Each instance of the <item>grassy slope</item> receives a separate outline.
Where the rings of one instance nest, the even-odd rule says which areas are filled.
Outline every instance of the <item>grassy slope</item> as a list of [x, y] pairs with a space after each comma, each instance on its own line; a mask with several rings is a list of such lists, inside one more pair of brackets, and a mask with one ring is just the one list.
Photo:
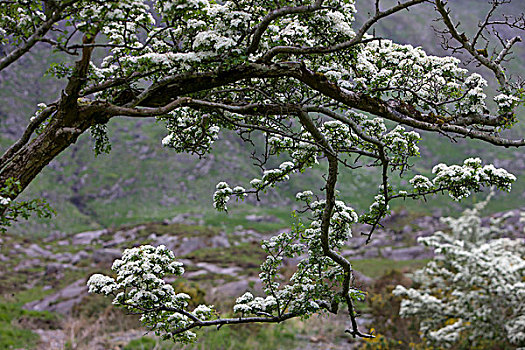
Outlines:
[[[93, 273], [110, 273], [109, 267], [103, 263], [93, 266], [87, 260], [77, 264], [75, 269], [69, 269], [61, 276], [43, 273], [49, 260], [41, 256], [41, 261], [36, 267], [17, 269], [13, 268], [22, 261], [34, 258], [18, 253], [15, 257], [8, 249], [15, 245], [27, 246], [34, 243], [56, 252], [76, 254], [82, 246], [60, 244], [56, 241], [48, 242], [38, 239], [29, 240], [25, 237], [7, 234], [3, 236], [5, 245], [0, 246], [0, 254], [10, 258], [0, 262], [0, 349], [14, 349], [19, 348], [34, 349], [38, 341], [38, 335], [31, 331], [37, 329], [52, 330], [56, 329], [65, 331], [70, 344], [77, 344], [79, 349], [93, 348], [91, 341], [96, 338], [104, 344], [103, 348], [114, 348], [116, 336], [140, 328], [138, 320], [111, 306], [111, 299], [100, 296], [89, 296], [73, 309], [73, 314], [70, 318], [53, 313], [22, 310], [22, 305], [30, 301], [39, 299]], [[279, 325], [255, 325], [224, 327], [219, 332], [214, 328], [199, 330], [200, 340], [197, 345], [185, 347], [168, 342], [159, 342], [148, 337], [131, 341], [125, 349], [151, 349], [158, 343], [157, 348], [164, 349], [299, 349], [307, 348], [311, 342], [323, 342], [340, 344], [342, 349], [346, 343], [353, 341], [349, 335], [344, 333], [344, 327], [348, 325], [344, 312], [332, 317], [316, 316], [306, 321], [296, 320]], [[228, 282], [257, 274], [259, 265], [262, 260], [262, 250], [256, 243], [243, 243], [227, 249], [203, 248], [182, 257], [196, 261], [212, 263], [218, 266], [232, 266], [232, 261], [243, 270], [238, 277], [226, 275], [208, 274], [187, 280], [182, 277], [174, 282], [175, 290], [191, 295], [196, 305], [203, 302], [204, 294], [220, 280]], [[149, 224], [138, 230], [136, 238], [120, 244], [117, 248], [132, 246], [144, 243], [153, 231], [158, 235], [177, 233], [179, 237], [194, 236], [207, 237], [214, 234], [215, 230], [198, 226], [177, 224], [169, 225]], [[393, 261], [380, 258], [354, 261], [353, 266], [366, 276], [380, 276], [392, 269], [409, 270], [423, 266], [425, 260]], [[224, 317], [230, 316], [232, 300], [228, 299], [214, 304]], [[359, 303], [360, 310], [366, 314], [367, 305]], [[100, 249], [102, 244], [91, 244], [89, 248]], [[187, 272], [195, 271], [196, 267], [188, 265]], [[333, 348], [320, 344], [318, 348]], [[77, 348], [66, 344], [66, 349]], [[145, 334], [141, 329], [137, 336]], [[33, 281], [32, 286], [28, 286], [28, 281]]]

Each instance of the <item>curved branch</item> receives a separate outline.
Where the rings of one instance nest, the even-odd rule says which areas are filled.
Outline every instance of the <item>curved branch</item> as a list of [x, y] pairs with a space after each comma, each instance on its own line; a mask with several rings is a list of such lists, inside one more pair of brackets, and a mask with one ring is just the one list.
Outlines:
[[[515, 140], [502, 138], [485, 131], [481, 131], [466, 127], [462, 125], [448, 124], [436, 124], [421, 120], [421, 115], [417, 113], [410, 114], [406, 114], [406, 111], [401, 112], [397, 110], [395, 101], [384, 101], [378, 98], [371, 97], [365, 94], [349, 91], [341, 88], [336, 84], [320, 78], [313, 72], [304, 67], [298, 75], [295, 71], [289, 74], [312, 88], [335, 100], [349, 107], [373, 114], [395, 122], [423, 130], [441, 133], [447, 132], [457, 134], [462, 136], [481, 140], [498, 146], [511, 147], [516, 147], [525, 146], [525, 139]], [[496, 117], [487, 117], [479, 116], [479, 119], [493, 121]], [[474, 115], [470, 117], [474, 119]]]
[[58, 22], [63, 19], [63, 11], [68, 7], [79, 1], [80, 0], [72, 0], [67, 2], [58, 8], [53, 12], [52, 16], [42, 23], [35, 31], [30, 37], [25, 40], [23, 44], [11, 52], [6, 56], [0, 60], [0, 71], [7, 67], [17, 60], [22, 56], [28, 52], [34, 45], [43, 39], [46, 34], [50, 31], [54, 24]]
[[282, 46], [278, 46], [274, 47], [264, 54], [259, 60], [263, 62], [268, 62], [277, 55], [285, 53], [288, 54], [304, 55], [311, 54], [322, 54], [331, 53], [348, 49], [358, 44], [361, 44], [381, 39], [379, 38], [371, 38], [363, 39], [369, 29], [378, 21], [383, 18], [410, 7], [427, 1], [429, 0], [412, 0], [407, 2], [399, 4], [385, 11], [378, 11], [375, 15], [365, 22], [352, 39], [331, 46], [319, 47], [304, 47]]
[[324, 0], [316, 0], [313, 5], [309, 5], [293, 7], [285, 7], [274, 10], [267, 14], [262, 20], [253, 30], [253, 35], [251, 43], [246, 51], [248, 55], [249, 54], [256, 52], [260, 41], [265, 31], [271, 23], [275, 19], [291, 14], [296, 14], [307, 13], [315, 11], [321, 8], [321, 6]]
[[495, 58], [494, 63], [499, 65], [505, 58], [510, 52], [511, 49], [517, 42], [521, 42], [522, 40], [520, 36], [516, 36], [506, 42], [507, 43], [498, 55], [496, 59]]
[[[347, 304], [352, 326], [352, 330], [347, 330], [354, 338], [357, 336], [365, 338], [373, 338], [373, 335], [362, 333], [359, 329], [357, 323], [352, 299], [349, 294], [352, 275], [352, 268], [348, 260], [330, 248], [329, 243], [329, 237], [330, 223], [335, 203], [335, 187], [337, 182], [338, 170], [338, 162], [337, 157], [327, 152], [326, 155], [329, 165], [328, 176], [325, 187], [326, 191], [326, 202], [322, 217], [321, 228], [321, 243], [324, 255], [330, 258], [342, 267], [344, 271], [343, 289], [341, 293]], [[316, 141], [323, 145], [327, 149], [334, 153], [333, 149], [322, 133], [318, 130], [306, 111], [304, 111], [298, 115], [301, 123], [312, 135]]]
[[459, 33], [457, 29], [449, 15], [450, 10], [446, 8], [446, 4], [441, 0], [435, 0], [436, 9], [440, 14], [442, 19], [450, 34], [455, 40], [459, 42], [464, 49], [481, 64], [491, 70], [495, 75], [500, 85], [503, 86], [507, 85], [508, 81], [503, 68], [497, 62], [485, 57], [477, 51], [473, 44], [469, 42], [467, 37]]

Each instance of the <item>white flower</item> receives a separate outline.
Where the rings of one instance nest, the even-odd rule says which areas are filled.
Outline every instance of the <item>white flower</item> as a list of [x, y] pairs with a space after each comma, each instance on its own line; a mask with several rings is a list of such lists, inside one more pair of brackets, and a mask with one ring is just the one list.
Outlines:
[[172, 144], [174, 136], [173, 134], [170, 134], [168, 135], [162, 139], [162, 145], [164, 146], [168, 146]]
[[115, 280], [109, 276], [105, 276], [101, 274], [95, 274], [90, 277], [87, 283], [89, 293], [101, 293], [107, 295], [113, 291], [116, 287]]
[[430, 189], [434, 187], [432, 183], [427, 177], [420, 175], [416, 175], [410, 180], [409, 181], [417, 191], [425, 191]]
[[10, 204], [11, 200], [10, 198], [0, 196], [0, 205], [4, 206], [8, 206]]

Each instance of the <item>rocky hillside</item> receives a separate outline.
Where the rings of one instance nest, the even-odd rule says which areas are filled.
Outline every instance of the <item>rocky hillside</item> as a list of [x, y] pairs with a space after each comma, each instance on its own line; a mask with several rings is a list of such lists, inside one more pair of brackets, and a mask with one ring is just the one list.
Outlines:
[[[238, 226], [230, 233], [216, 227], [202, 226], [202, 217], [188, 214], [161, 222], [69, 234], [54, 234], [42, 239], [25, 239], [17, 235], [0, 236], [0, 330], [8, 335], [0, 338], [0, 348], [21, 347], [43, 349], [61, 349], [65, 348], [84, 349], [128, 349], [133, 342], [146, 342], [136, 318], [124, 315], [113, 309], [110, 300], [87, 294], [86, 281], [92, 273], [108, 273], [114, 259], [118, 258], [125, 248], [142, 244], [167, 245], [185, 265], [184, 278], [170, 280], [178, 290], [188, 293], [197, 301], [214, 304], [225, 313], [230, 312], [233, 300], [248, 290], [256, 294], [262, 293], [258, 275], [258, 266], [265, 257], [259, 243], [273, 233]], [[437, 216], [416, 216], [404, 211], [392, 215], [383, 228], [377, 231], [371, 244], [366, 247], [359, 227], [354, 228], [355, 237], [350, 239], [343, 254], [351, 259], [357, 276], [357, 286], [368, 292], [377, 279], [392, 269], [408, 271], [421, 266], [433, 256], [432, 252], [415, 243], [416, 238], [444, 228]], [[276, 331], [281, 336], [288, 334], [290, 339], [275, 338], [268, 328], [252, 328], [246, 342], [261, 336], [270, 342], [267, 348], [257, 343], [257, 349], [293, 348], [302, 349], [346, 349], [360, 345], [344, 335], [345, 318], [343, 314], [339, 317], [322, 320], [315, 318], [306, 323], [297, 321], [285, 325]], [[525, 222], [520, 220], [520, 210], [514, 210], [505, 222], [505, 230], [517, 237], [525, 237]], [[219, 337], [239, 336], [246, 328], [229, 328], [216, 332], [208, 329], [203, 341], [208, 342]], [[360, 305], [362, 327], [375, 324], [367, 314], [370, 306]], [[288, 261], [282, 272], [285, 276], [293, 272], [294, 261]], [[233, 348], [242, 349], [249, 345], [241, 342]], [[279, 221], [276, 217], [268, 216], [264, 220]], [[258, 220], [262, 217], [250, 216], [247, 220]], [[483, 223], [488, 224], [491, 218], [487, 217]], [[374, 300], [372, 293], [368, 299]]]

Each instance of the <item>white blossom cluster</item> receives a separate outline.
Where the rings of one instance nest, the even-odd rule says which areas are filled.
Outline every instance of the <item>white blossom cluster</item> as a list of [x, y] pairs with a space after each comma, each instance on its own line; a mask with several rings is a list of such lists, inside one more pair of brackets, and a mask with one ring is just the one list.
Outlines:
[[[99, 1], [81, 0], [66, 7], [63, 17], [67, 19], [66, 26], [89, 36], [99, 33], [109, 46], [109, 53], [99, 64], [92, 62], [88, 82], [99, 84], [125, 77], [129, 84], [114, 86], [96, 94], [97, 98], [113, 100], [126, 88], [142, 88], [147, 81], [131, 78], [132, 74], [150, 72], [149, 78], [153, 83], [170, 75], [221, 69], [259, 60], [273, 49], [285, 47], [300, 48], [327, 48], [345, 44], [356, 35], [353, 27], [356, 10], [356, 0], [327, 0], [311, 15], [292, 13], [278, 17], [268, 23], [260, 24], [268, 15], [282, 6], [280, 2], [241, 0], [214, 1], [208, 0], [163, 0], [151, 1], [139, 0]], [[444, 112], [449, 106], [456, 113], [482, 113], [486, 110], [484, 89], [486, 82], [479, 74], [470, 74], [459, 66], [459, 60], [452, 57], [439, 57], [427, 55], [422, 49], [365, 36], [366, 43], [349, 47], [335, 54], [313, 56], [286, 54], [285, 61], [302, 61], [309, 68], [322, 74], [343, 88], [365, 92], [372, 96], [396, 98], [411, 104], [423, 111]], [[0, 9], [0, 33], [15, 33], [8, 37], [0, 34], [1, 41], [24, 42], [48, 16], [43, 3], [11, 1]], [[520, 103], [514, 95], [507, 91], [495, 98], [500, 110], [512, 109]], [[295, 88], [268, 99], [285, 101], [287, 96], [303, 89], [298, 84]], [[313, 0], [303, 1], [286, 1], [286, 7], [315, 6]], [[67, 30], [56, 38], [58, 47], [68, 42]], [[314, 98], [311, 102], [318, 102], [324, 98]]]
[[520, 101], [520, 99], [519, 98], [515, 96], [502, 93], [494, 97], [494, 100], [498, 106], [499, 113], [504, 113], [511, 112], [516, 108]]
[[[297, 169], [293, 162], [285, 161], [278, 166], [280, 167], [273, 169], [265, 170], [261, 179], [255, 178], [250, 181], [250, 185], [254, 188], [251, 192], [258, 191], [265, 191], [266, 188], [275, 186], [278, 182], [285, 182], [289, 180], [289, 174], [293, 173]], [[235, 195], [239, 199], [243, 200], [248, 195], [248, 191], [244, 188], [240, 186], [237, 186], [232, 189], [226, 182], [221, 182], [216, 185], [216, 190], [213, 196], [213, 206], [219, 211], [227, 211], [227, 205], [231, 195]]]
[[434, 184], [426, 177], [421, 175], [417, 175], [408, 181], [413, 186], [416, 191], [425, 192], [423, 191], [428, 191], [434, 188]]
[[[110, 47], [109, 53], [99, 64], [91, 63], [88, 83], [100, 84], [124, 77], [129, 84], [109, 88], [95, 94], [95, 99], [114, 101], [128, 87], [140, 91], [146, 82], [153, 84], [169, 76], [224, 70], [261, 59], [273, 49], [289, 46], [295, 48], [328, 47], [345, 43], [356, 35], [352, 27], [356, 10], [354, 0], [326, 0], [313, 16], [293, 13], [279, 17], [259, 27], [261, 21], [281, 5], [273, 2], [241, 0], [235, 1], [186, 0], [166, 1], [123, 0], [98, 2], [82, 1], [75, 5], [78, 29], [86, 33], [97, 32], [99, 23]], [[398, 99], [416, 111], [431, 112], [435, 115], [486, 113], [484, 88], [487, 82], [478, 74], [469, 74], [467, 70], [459, 67], [459, 60], [452, 57], [439, 57], [427, 55], [421, 48], [396, 44], [386, 39], [376, 40], [367, 36], [368, 42], [350, 47], [336, 54], [314, 56], [286, 54], [284, 62], [302, 61], [310, 70], [320, 73], [344, 89], [365, 93], [373, 97]], [[184, 106], [166, 116], [168, 133], [161, 143], [178, 151], [190, 151], [201, 155], [207, 152], [218, 137], [220, 123], [207, 111], [196, 111]], [[221, 96], [228, 100], [267, 103], [301, 101], [309, 88], [299, 83], [281, 79], [269, 91], [266, 79], [251, 79], [248, 85], [243, 81], [232, 84], [232, 91]], [[417, 134], [397, 128], [388, 133], [381, 119], [364, 119], [357, 124], [368, 134], [382, 136], [392, 156], [392, 164], [406, 164], [407, 157], [418, 156]], [[303, 131], [304, 142], [273, 135], [270, 143], [275, 149], [289, 152], [294, 164], [315, 165], [320, 151], [311, 142], [311, 135]], [[320, 127], [330, 144], [374, 151], [374, 146], [362, 140], [345, 123], [329, 121]], [[522, 102], [509, 91], [495, 97], [501, 113], [511, 111]], [[271, 125], [280, 131], [282, 124], [272, 122], [273, 116], [260, 115], [253, 124], [266, 126]], [[255, 91], [267, 91], [263, 96], [252, 97], [249, 93], [238, 93], [246, 84]], [[317, 96], [310, 99], [312, 105], [334, 102], [326, 96]], [[289, 7], [314, 5], [314, 1], [294, 1], [285, 3]], [[147, 80], [131, 78], [134, 74], [149, 72]], [[37, 9], [31, 16], [33, 21], [43, 16]], [[261, 28], [265, 28], [257, 38], [254, 33]]]
[[372, 119], [367, 118], [362, 120], [361, 125], [368, 135], [372, 136], [379, 139], [380, 138], [387, 132], [387, 128], [384, 122], [383, 118], [376, 117]]
[[418, 287], [408, 289], [402, 286], [397, 286], [393, 293], [403, 297], [400, 313], [403, 317], [416, 316], [419, 320], [423, 339], [434, 346], [449, 347], [456, 344], [460, 339], [467, 340], [474, 346], [486, 340], [507, 341], [517, 346], [525, 346], [525, 283], [523, 279], [525, 275], [525, 246], [522, 239], [499, 238], [503, 232], [501, 225], [505, 218], [495, 221], [488, 227], [482, 227], [479, 212], [487, 202], [485, 202], [473, 209], [465, 211], [459, 219], [449, 218], [444, 220], [450, 227], [452, 233], [436, 232], [433, 236], [419, 238], [420, 242], [434, 249], [437, 256], [422, 269], [416, 272], [413, 277]]
[[373, 223], [374, 221], [384, 217], [389, 213], [390, 208], [386, 201], [384, 193], [380, 193], [374, 196], [374, 200], [369, 207], [369, 212], [361, 217], [361, 221], [369, 223]]
[[[317, 11], [317, 15], [307, 19], [296, 16], [291, 16], [270, 26], [268, 34], [263, 38], [262, 49], [268, 49], [274, 46], [282, 45], [295, 46], [315, 46], [328, 45], [332, 42], [343, 40], [348, 40], [356, 35], [352, 28], [352, 23], [354, 19], [354, 14], [356, 11], [353, 0], [341, 1], [333, 0], [326, 2], [325, 6], [326, 10]], [[291, 1], [289, 6], [303, 5], [305, 2], [295, 1]], [[326, 35], [319, 35], [315, 28], [323, 28]], [[313, 3], [313, 1], [308, 2]]]
[[335, 121], [328, 121], [323, 124], [320, 130], [328, 141], [333, 145], [341, 149], [348, 148], [355, 146], [359, 140], [357, 135], [350, 129], [350, 127], [342, 122], [334, 120]]
[[47, 19], [41, 6], [30, 6], [24, 2], [14, 1], [6, 4], [4, 3], [0, 9], [0, 44], [7, 44], [10, 39], [16, 42], [25, 40], [30, 37], [34, 28]]
[[99, 29], [97, 23], [106, 23], [101, 29], [112, 44], [121, 44], [128, 43], [131, 47], [135, 46], [140, 47], [140, 42], [137, 33], [137, 27], [141, 25], [151, 28], [151, 25], [156, 22], [151, 13], [150, 7], [146, 1], [142, 0], [122, 0], [120, 1], [88, 2], [81, 2], [79, 7], [78, 18], [82, 20], [78, 23], [79, 29], [85, 32], [93, 32]]
[[409, 157], [416, 157], [420, 155], [419, 150], [418, 143], [421, 139], [420, 135], [414, 131], [405, 131], [405, 127], [399, 125], [383, 136], [382, 140], [387, 147], [388, 153], [393, 164], [406, 164]]
[[7, 206], [11, 203], [11, 199], [7, 197], [4, 197], [0, 196], [0, 205], [3, 206]]
[[265, 298], [259, 297], [254, 297], [251, 293], [247, 292], [237, 299], [232, 311], [236, 313], [240, 313], [243, 315], [253, 314], [256, 315], [267, 314], [271, 314], [275, 309], [277, 305], [277, 301], [274, 297], [270, 295]]
[[210, 151], [213, 144], [218, 138], [220, 130], [219, 126], [212, 124], [210, 116], [206, 115], [202, 116], [199, 112], [193, 110], [187, 107], [183, 107], [174, 111], [170, 112], [168, 116], [161, 118], [167, 121], [167, 128], [170, 133], [161, 141], [163, 146], [172, 148], [179, 152], [188, 152], [200, 155], [206, 154]]
[[[190, 296], [184, 293], [176, 293], [172, 286], [162, 279], [168, 274], [182, 275], [184, 271], [181, 263], [176, 261], [172, 252], [163, 246], [155, 247], [147, 245], [125, 250], [121, 259], [116, 260], [112, 267], [116, 277], [99, 274], [92, 275], [87, 283], [89, 293], [95, 293], [113, 297], [113, 304], [130, 312], [142, 314], [141, 319], [142, 324], [164, 339], [171, 339], [185, 343], [194, 341], [197, 335], [189, 330], [179, 331], [198, 322], [218, 320], [213, 306], [200, 305], [191, 310], [187, 309]], [[269, 254], [266, 260], [261, 266], [260, 277], [265, 287], [266, 297], [256, 297], [247, 292], [237, 299], [232, 311], [242, 318], [252, 315], [266, 317], [274, 317], [287, 312], [299, 316], [307, 317], [329, 304], [338, 294], [336, 286], [340, 284], [341, 268], [330, 259], [323, 256], [319, 249], [319, 238], [315, 232], [310, 231], [308, 237], [303, 237], [306, 231], [304, 225], [300, 224], [291, 232], [281, 234], [263, 242], [263, 247]], [[336, 215], [331, 227], [331, 231], [344, 230], [336, 236], [348, 238], [350, 234], [348, 225], [356, 221], [358, 217], [351, 208], [338, 201], [336, 205]], [[287, 284], [280, 284], [279, 267], [284, 258], [294, 257], [308, 253], [298, 265], [298, 269]], [[354, 299], [362, 299], [364, 295], [361, 291], [350, 289], [350, 296]], [[319, 207], [324, 203], [315, 201], [310, 204], [317, 209], [318, 221], [321, 211]], [[330, 239], [330, 247], [334, 249], [342, 246], [341, 242]], [[307, 193], [302, 193], [301, 198], [312, 197]], [[314, 231], [318, 225], [313, 223]]]
[[269, 186], [273, 186], [279, 182], [284, 182], [289, 180], [289, 174], [294, 172], [296, 169], [294, 163], [289, 161], [287, 161], [280, 164], [279, 168], [271, 169], [263, 171], [263, 175], [261, 179], [255, 178], [250, 181], [250, 185], [257, 190], [263, 189]]
[[[314, 219], [307, 225], [297, 223], [291, 232], [284, 232], [263, 242], [262, 248], [269, 254], [261, 266], [260, 277], [272, 308], [276, 306], [282, 313], [286, 308], [291, 312], [307, 317], [331, 304], [332, 300], [338, 297], [337, 290], [340, 285], [343, 272], [340, 266], [324, 255], [321, 240], [321, 226], [323, 209], [326, 204], [324, 200], [316, 200], [311, 190], [297, 193], [296, 198], [304, 202]], [[330, 222], [328, 241], [329, 248], [335, 251], [339, 251], [351, 236], [351, 225], [358, 221], [358, 216], [354, 210], [341, 201], [336, 201], [333, 215]], [[279, 271], [285, 259], [300, 257], [300, 261], [297, 266], [297, 270], [287, 282], [280, 275]], [[251, 300], [244, 298], [237, 301], [237, 310], [248, 313]], [[359, 299], [363, 297], [362, 292], [351, 289], [351, 299]], [[263, 301], [258, 299], [257, 304]]]
[[[112, 48], [112, 55], [101, 68], [105, 75], [123, 68], [128, 72], [154, 67], [159, 68], [170, 74], [191, 70], [201, 66], [216, 65], [217, 60], [226, 58], [233, 63], [245, 59], [245, 50], [250, 43], [246, 34], [251, 31], [250, 25], [257, 23], [276, 7], [274, 3], [264, 4], [246, 0], [217, 2], [208, 0], [198, 1], [179, 0], [175, 1], [158, 0], [153, 4], [160, 18], [161, 25], [156, 27], [151, 25], [154, 21], [147, 12], [134, 14], [134, 21], [124, 21], [119, 17], [127, 12], [120, 6], [113, 10], [108, 4], [93, 8], [88, 6], [83, 15], [96, 17], [107, 7], [112, 22], [104, 32], [113, 44], [126, 44], [141, 50], [130, 50], [125, 47]], [[265, 30], [255, 51], [249, 57], [254, 60], [273, 47], [285, 45], [328, 45], [352, 38], [355, 34], [351, 27], [354, 17], [355, 9], [353, 0], [329, 0], [313, 17], [295, 16], [286, 16], [277, 21], [272, 22]], [[144, 48], [136, 39], [134, 22], [140, 23], [142, 30], [146, 30], [146, 41], [151, 43]], [[303, 6], [305, 1], [288, 1], [287, 6]], [[129, 4], [139, 2], [137, 9], [147, 6], [147, 2], [127, 0]], [[323, 33], [316, 34], [315, 28], [324, 28]]]
[[[469, 76], [467, 70], [459, 67], [460, 60], [453, 57], [439, 57], [427, 55], [421, 48], [415, 48], [410, 45], [399, 45], [387, 40], [377, 40], [365, 44], [357, 54], [355, 65], [356, 69], [355, 76], [345, 77], [349, 82], [353, 77], [354, 87], [373, 95], [380, 96], [386, 93], [390, 93], [404, 101], [415, 104], [421, 109], [443, 112], [439, 106], [451, 105], [456, 113], [483, 113], [486, 107], [485, 102], [486, 95], [483, 90], [487, 83], [477, 72]], [[457, 97], [465, 96], [460, 103], [454, 103]], [[340, 84], [345, 84], [341, 80]]]
[[487, 86], [487, 82], [482, 76], [477, 73], [474, 73], [465, 79], [465, 83], [466, 98], [462, 99], [459, 105], [458, 112], [468, 113], [469, 112], [475, 113], [482, 114], [486, 111], [486, 107], [485, 103], [486, 95], [484, 92], [484, 88]]
[[201, 305], [191, 311], [187, 310], [189, 295], [182, 293], [176, 293], [171, 285], [162, 280], [168, 274], [179, 276], [183, 274], [184, 270], [181, 263], [175, 260], [173, 253], [164, 246], [153, 247], [148, 245], [124, 250], [122, 259], [115, 260], [111, 269], [116, 273], [116, 278], [99, 274], [92, 275], [87, 283], [89, 293], [95, 293], [113, 297], [113, 305], [124, 308], [130, 312], [142, 312], [141, 323], [166, 339], [173, 339], [183, 342], [190, 342], [196, 337], [193, 332], [187, 331], [177, 334], [172, 333], [178, 329], [183, 328], [193, 322], [184, 312], [192, 314], [201, 320], [211, 319], [213, 307]]
[[237, 199], [244, 199], [247, 195], [246, 190], [240, 186], [236, 186], [232, 190], [226, 182], [219, 182], [216, 186], [216, 190], [213, 196], [213, 204], [215, 208], [219, 211], [227, 211], [227, 204], [230, 199], [230, 196], [233, 195], [237, 196]]
[[426, 177], [418, 174], [409, 181], [413, 187], [415, 192], [423, 194], [438, 190], [448, 191], [450, 197], [457, 201], [470, 195], [472, 191], [478, 192], [482, 186], [495, 186], [500, 190], [510, 191], [512, 183], [516, 181], [516, 177], [512, 174], [501, 168], [496, 168], [491, 164], [482, 166], [482, 161], [478, 158], [469, 158], [464, 161], [463, 165], [455, 165], [437, 164], [431, 171], [436, 175], [432, 181]]
[[[288, 137], [284, 137], [280, 135], [273, 135], [269, 138], [268, 143], [271, 148], [271, 151], [276, 154], [280, 154], [285, 152], [291, 157], [291, 162], [297, 165], [302, 164], [302, 168], [297, 171], [301, 171], [306, 168], [311, 167], [318, 163], [318, 156], [321, 154], [318, 148], [313, 142], [312, 136], [303, 128], [301, 128], [301, 134], [300, 141], [294, 140]], [[331, 136], [327, 128], [325, 134], [328, 138]]]
[[[88, 43], [96, 36], [96, 46], [107, 44], [107, 57], [91, 62], [84, 88], [98, 85], [101, 90], [76, 101], [83, 108], [95, 103], [113, 103], [125, 109], [158, 106], [156, 87], [166, 88], [169, 93], [159, 98], [191, 97], [196, 105], [178, 108], [159, 118], [166, 122], [168, 134], [161, 142], [165, 147], [202, 156], [210, 151], [222, 128], [231, 129], [244, 136], [260, 129], [267, 137], [270, 156], [283, 154], [289, 160], [251, 180], [249, 190], [223, 182], [217, 184], [212, 202], [217, 210], [225, 211], [232, 195], [241, 200], [250, 193], [259, 193], [289, 179], [290, 175], [318, 164], [318, 160], [333, 152], [340, 164], [349, 165], [348, 158], [370, 158], [378, 164], [387, 162], [389, 171], [404, 171], [410, 157], [419, 156], [419, 134], [399, 126], [389, 127], [382, 118], [369, 117], [343, 108], [343, 103], [308, 85], [293, 74], [300, 61], [303, 76], [313, 73], [323, 87], [330, 83], [335, 91], [351, 96], [363, 94], [406, 109], [411, 117], [428, 116], [486, 114], [486, 82], [480, 75], [459, 67], [457, 58], [429, 56], [422, 49], [364, 35], [365, 43], [348, 44], [357, 35], [353, 27], [356, 0], [325, 0], [320, 8], [315, 0], [266, 1], [240, 0], [136, 0], [104, 1], [80, 0], [64, 13], [65, 20], [56, 29], [57, 48], [69, 41], [65, 28], [78, 32]], [[305, 317], [345, 298], [338, 295], [342, 285], [343, 267], [327, 256], [327, 250], [338, 255], [352, 233], [351, 226], [359, 221], [376, 226], [388, 212], [391, 197], [418, 197], [446, 190], [457, 201], [488, 184], [509, 191], [515, 176], [490, 165], [482, 166], [480, 159], [467, 159], [462, 166], [440, 164], [433, 168], [434, 180], [418, 175], [410, 180], [411, 190], [395, 192], [385, 179], [367, 213], [359, 217], [352, 208], [337, 199], [328, 223], [328, 237], [324, 236], [322, 227], [328, 200], [316, 198], [311, 190], [298, 193], [296, 199], [302, 202], [311, 219], [306, 225], [298, 219], [291, 232], [278, 235], [262, 243], [268, 255], [260, 268], [266, 296], [257, 298], [248, 293], [237, 299], [234, 312], [242, 315], [273, 316], [288, 312]], [[188, 310], [188, 295], [176, 292], [162, 278], [168, 273], [181, 276], [183, 267], [165, 247], [143, 246], [127, 250], [112, 266], [116, 276], [93, 275], [88, 282], [90, 292], [113, 296], [114, 304], [133, 312], [143, 312], [142, 323], [162, 336], [189, 342], [196, 336], [189, 330], [175, 336], [175, 331], [193, 325], [196, 318], [203, 321], [214, 318], [214, 308], [204, 305]], [[26, 42], [33, 32], [48, 16], [41, 2], [9, 1], [0, 8], [0, 44]], [[427, 327], [426, 337], [453, 342], [455, 334], [472, 325], [471, 319], [452, 322], [440, 329]], [[490, 258], [503, 264], [504, 251], [511, 243], [501, 240], [472, 246], [468, 256], [494, 253]], [[500, 113], [510, 114], [522, 101], [512, 93], [503, 89], [494, 99]], [[278, 271], [285, 258], [300, 258], [297, 271], [285, 282]], [[418, 306], [443, 310], [442, 294], [436, 292], [420, 297]], [[523, 318], [516, 317], [505, 328], [514, 343], [520, 343]], [[296, 122], [297, 105], [310, 113], [300, 121], [313, 123], [320, 135]], [[52, 68], [58, 78], [69, 78], [75, 69], [65, 65]], [[328, 108], [341, 118], [313, 114], [313, 108]], [[194, 82], [184, 92], [177, 93], [179, 81]], [[285, 4], [290, 9], [301, 6], [305, 11], [275, 12]], [[351, 299], [361, 298], [362, 292], [351, 289]], [[445, 255], [449, 245], [435, 246], [437, 251]], [[10, 205], [9, 198], [0, 196], [0, 206]], [[475, 225], [475, 221], [456, 225], [465, 228]], [[250, 113], [234, 113], [249, 105]], [[306, 54], [311, 49], [330, 54]], [[274, 106], [283, 107], [283, 115], [278, 115]], [[419, 293], [406, 290], [416, 301]], [[483, 289], [475, 289], [472, 295], [482, 293]], [[447, 243], [452, 247], [458, 239]]]
[[[329, 244], [332, 249], [342, 247], [351, 236], [351, 225], [357, 222], [359, 218], [354, 209], [348, 206], [342, 201], [336, 199], [330, 223], [329, 236]], [[316, 200], [308, 204], [314, 218], [310, 223], [309, 227], [305, 229], [303, 236], [312, 242], [308, 245], [310, 250], [319, 249], [318, 253], [321, 254], [320, 240], [322, 216], [326, 202], [325, 200]], [[299, 198], [304, 197], [299, 194]]]

